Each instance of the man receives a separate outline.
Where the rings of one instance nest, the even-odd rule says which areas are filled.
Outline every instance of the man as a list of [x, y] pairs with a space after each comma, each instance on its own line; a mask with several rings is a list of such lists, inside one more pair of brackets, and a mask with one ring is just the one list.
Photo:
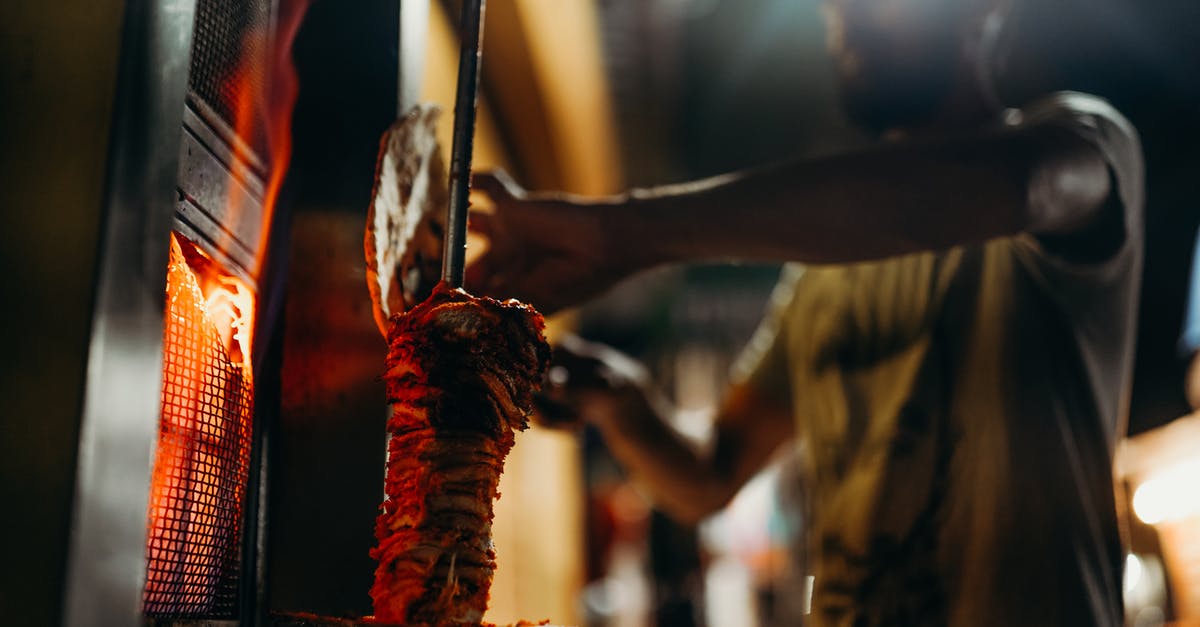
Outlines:
[[808, 542], [815, 580], [812, 625], [1121, 625], [1121, 552], [1111, 476], [1111, 453], [1125, 425], [1141, 257], [1142, 169], [1137, 135], [1124, 118], [1101, 100], [1079, 94], [1056, 94], [1018, 111], [1003, 112], [992, 93], [990, 75], [1008, 4], [983, 0], [832, 0], [827, 4], [831, 45], [849, 112], [885, 140], [869, 151], [782, 164], [603, 200], [526, 192], [491, 174], [475, 181], [496, 202], [496, 213], [478, 219], [492, 246], [468, 272], [469, 289], [520, 298], [549, 311], [583, 301], [631, 273], [663, 263], [719, 259], [800, 261], [808, 266], [783, 284], [762, 330], [753, 338], [718, 416], [712, 453], [702, 456], [675, 438], [636, 367], [593, 347], [567, 360], [568, 372], [585, 362], [601, 366], [602, 378], [579, 377], [549, 394], [599, 426], [614, 454], [650, 486], [659, 505], [682, 520], [696, 520], [722, 506], [763, 464], [779, 443], [794, 436], [801, 449], [811, 517]]

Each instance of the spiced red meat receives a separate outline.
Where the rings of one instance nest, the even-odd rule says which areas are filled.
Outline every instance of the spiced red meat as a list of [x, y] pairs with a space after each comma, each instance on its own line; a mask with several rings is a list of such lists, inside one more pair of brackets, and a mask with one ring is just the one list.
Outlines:
[[378, 563], [371, 592], [376, 621], [406, 624], [455, 625], [479, 624], [486, 607], [496, 558], [491, 539], [492, 509], [505, 457], [513, 444], [515, 431], [526, 429], [533, 399], [551, 354], [543, 335], [543, 318], [532, 308], [521, 303], [474, 296], [442, 285], [425, 301], [405, 313], [391, 315], [387, 326], [388, 353], [384, 377], [391, 413], [387, 426], [389, 439], [384, 501], [375, 528], [377, 543], [371, 554]]

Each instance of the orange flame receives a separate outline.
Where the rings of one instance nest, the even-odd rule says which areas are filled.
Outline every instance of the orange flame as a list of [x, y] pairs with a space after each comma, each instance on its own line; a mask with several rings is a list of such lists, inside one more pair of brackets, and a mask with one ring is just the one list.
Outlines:
[[[260, 268], [267, 248], [273, 216], [281, 187], [290, 162], [292, 147], [291, 127], [294, 106], [299, 92], [297, 73], [291, 57], [292, 48], [304, 15], [309, 5], [309, 0], [286, 0], [278, 4], [277, 27], [274, 32], [251, 31], [243, 42], [242, 63], [229, 77], [230, 92], [236, 94], [234, 129], [238, 137], [249, 139], [261, 135], [265, 140], [267, 174], [262, 202], [260, 240], [256, 249], [255, 272]], [[249, 144], [235, 141], [234, 150], [235, 158], [231, 168], [234, 177], [244, 178], [251, 173], [249, 164], [254, 161]], [[239, 195], [231, 194], [227, 204], [230, 216], [237, 216], [243, 209]], [[256, 81], [254, 71], [265, 60], [266, 71], [264, 80]]]

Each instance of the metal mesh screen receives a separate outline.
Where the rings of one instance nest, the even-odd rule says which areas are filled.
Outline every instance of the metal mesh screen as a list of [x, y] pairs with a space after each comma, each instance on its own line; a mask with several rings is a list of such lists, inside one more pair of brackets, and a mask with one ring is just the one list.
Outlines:
[[168, 272], [161, 421], [152, 481], [148, 543], [147, 581], [143, 601], [144, 614], [153, 617], [230, 618], [237, 613], [241, 561], [241, 524], [249, 469], [252, 425], [253, 387], [249, 368], [232, 362], [221, 335], [213, 321], [197, 279], [177, 242], [173, 240]]
[[[263, 46], [247, 46], [248, 36], [269, 33], [271, 14], [271, 0], [199, 0], [196, 8], [195, 27], [189, 76], [189, 88], [194, 96], [202, 101], [233, 129], [238, 129], [239, 95], [246, 93], [265, 94], [264, 85], [268, 69], [267, 47]], [[260, 131], [250, 131], [257, 136], [242, 138], [261, 153], [264, 143]], [[245, 133], [247, 128], [261, 129], [261, 125], [239, 129]]]

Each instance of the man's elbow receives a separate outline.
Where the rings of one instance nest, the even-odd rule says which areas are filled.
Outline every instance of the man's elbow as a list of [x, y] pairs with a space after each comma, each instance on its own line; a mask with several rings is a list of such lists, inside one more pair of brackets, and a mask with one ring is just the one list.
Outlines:
[[737, 493], [737, 489], [720, 483], [707, 485], [689, 494], [663, 494], [656, 501], [656, 505], [671, 518], [682, 525], [694, 526], [725, 508]]

